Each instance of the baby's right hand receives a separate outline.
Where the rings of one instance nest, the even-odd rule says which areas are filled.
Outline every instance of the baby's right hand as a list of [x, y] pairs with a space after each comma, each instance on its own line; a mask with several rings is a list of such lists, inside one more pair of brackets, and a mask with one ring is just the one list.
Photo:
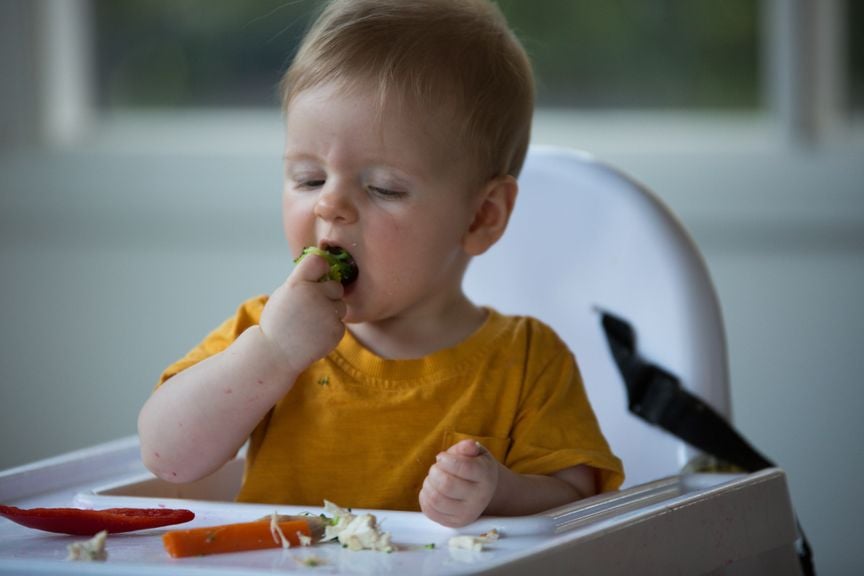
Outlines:
[[284, 283], [276, 289], [263, 309], [259, 325], [264, 335], [295, 371], [299, 372], [306, 369], [312, 362], [324, 356], [336, 347], [344, 334], [345, 326], [342, 320], [346, 313], [346, 305], [342, 299], [344, 292], [343, 286], [337, 281], [318, 281], [327, 274], [329, 267], [325, 259], [315, 254], [301, 260]]

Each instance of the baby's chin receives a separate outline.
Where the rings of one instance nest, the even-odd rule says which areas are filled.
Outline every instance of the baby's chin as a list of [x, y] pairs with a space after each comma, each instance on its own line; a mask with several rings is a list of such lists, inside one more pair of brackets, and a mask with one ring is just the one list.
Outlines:
[[346, 315], [342, 318], [342, 322], [347, 325], [357, 325], [377, 322], [381, 320], [380, 316], [374, 314], [355, 305], [348, 303]]

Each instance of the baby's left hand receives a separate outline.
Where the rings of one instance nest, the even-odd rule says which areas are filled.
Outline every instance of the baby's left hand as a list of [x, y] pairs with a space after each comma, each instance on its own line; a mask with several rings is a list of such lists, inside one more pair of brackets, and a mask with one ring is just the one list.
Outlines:
[[421, 510], [432, 520], [449, 527], [461, 527], [474, 521], [486, 510], [497, 488], [500, 464], [484, 447], [475, 441], [463, 440], [453, 445], [446, 451], [438, 454], [437, 461], [430, 469], [419, 495]]

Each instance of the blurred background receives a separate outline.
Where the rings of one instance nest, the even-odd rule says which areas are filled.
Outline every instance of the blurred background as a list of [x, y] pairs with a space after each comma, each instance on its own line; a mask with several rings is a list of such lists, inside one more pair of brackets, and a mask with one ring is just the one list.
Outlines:
[[[0, 0], [0, 445], [0, 470], [135, 433], [137, 413], [163, 368], [189, 349], [248, 297], [273, 290], [292, 265], [280, 232], [281, 124], [275, 86], [319, 3], [311, 1], [145, 0]], [[862, 562], [857, 540], [864, 512], [860, 497], [864, 394], [864, 102], [864, 3], [852, 0], [500, 0], [500, 4], [535, 61], [539, 86], [534, 142], [583, 148], [622, 168], [654, 190], [682, 219], [704, 254], [718, 290], [727, 326], [734, 422], [752, 442], [787, 471], [794, 503], [814, 548], [820, 574], [857, 574]]]

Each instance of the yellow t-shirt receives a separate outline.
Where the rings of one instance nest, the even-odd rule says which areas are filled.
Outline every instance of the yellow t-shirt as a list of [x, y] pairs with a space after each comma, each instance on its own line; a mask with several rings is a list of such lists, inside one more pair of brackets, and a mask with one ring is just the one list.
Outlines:
[[[418, 495], [423, 481], [438, 452], [467, 437], [481, 442], [498, 460], [517, 473], [548, 474], [583, 463], [596, 468], [602, 491], [616, 490], [624, 480], [621, 461], [612, 454], [589, 403], [573, 355], [550, 328], [534, 318], [504, 316], [490, 309], [482, 327], [460, 345], [414, 360], [386, 360], [365, 349], [348, 330], [336, 349], [309, 367], [253, 431], [247, 454], [247, 468], [238, 501], [320, 506], [325, 499], [353, 508], [419, 510]], [[184, 358], [164, 371], [160, 383], [204, 358], [223, 350], [249, 326], [258, 322], [266, 296], [245, 302], [234, 315]]]

